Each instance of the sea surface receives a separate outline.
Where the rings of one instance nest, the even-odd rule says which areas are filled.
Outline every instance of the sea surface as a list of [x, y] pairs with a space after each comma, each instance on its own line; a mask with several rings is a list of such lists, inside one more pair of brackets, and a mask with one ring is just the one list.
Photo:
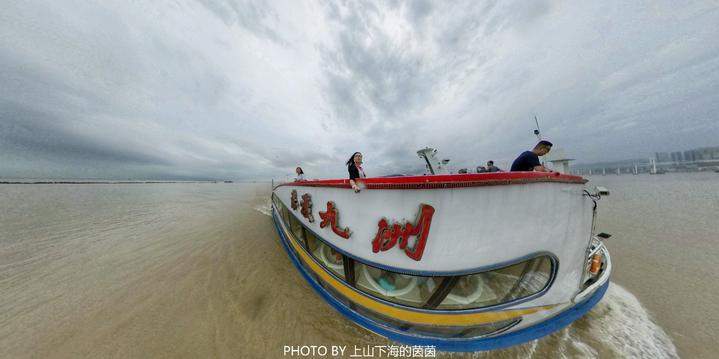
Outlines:
[[[343, 345], [349, 348], [392, 344], [350, 322], [325, 304], [294, 268], [281, 246], [270, 216], [270, 184], [169, 183], [165, 184], [0, 185], [0, 358], [78, 358], [219, 357], [266, 358], [283, 357], [284, 345]], [[612, 284], [604, 299], [586, 316], [564, 330], [537, 341], [492, 353], [452, 354], [439, 353], [439, 357], [519, 358], [576, 357], [716, 358], [719, 331], [719, 283], [716, 279], [719, 257], [719, 173], [696, 173], [692, 174], [593, 176], [588, 184], [609, 187], [611, 195], [600, 200], [598, 229], [614, 235], [608, 240], [614, 264]]]

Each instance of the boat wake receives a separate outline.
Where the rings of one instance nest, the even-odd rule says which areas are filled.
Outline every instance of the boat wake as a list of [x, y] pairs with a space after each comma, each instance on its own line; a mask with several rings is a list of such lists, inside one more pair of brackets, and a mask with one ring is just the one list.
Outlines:
[[269, 200], [265, 203], [259, 204], [254, 207], [255, 210], [265, 215], [272, 217], [272, 210], [271, 201]]
[[[654, 322], [649, 314], [636, 297], [624, 288], [616, 284], [612, 283], [604, 301], [600, 302], [596, 309], [589, 314], [585, 321], [587, 325], [586, 329], [581, 328], [579, 332], [586, 335], [594, 341], [607, 346], [613, 354], [630, 357], [678, 358], [676, 348], [665, 331]], [[594, 343], [589, 341], [582, 342], [578, 342], [591, 348]]]
[[[676, 348], [665, 331], [654, 322], [649, 314], [634, 295], [619, 285], [611, 283], [605, 297], [584, 317], [576, 321], [566, 328], [545, 338], [505, 350], [475, 353], [472, 358], [506, 357], [533, 358], [555, 357], [568, 358], [580, 357], [587, 358], [622, 357], [665, 358], [678, 358]], [[454, 354], [449, 357], [462, 357], [463, 355]]]

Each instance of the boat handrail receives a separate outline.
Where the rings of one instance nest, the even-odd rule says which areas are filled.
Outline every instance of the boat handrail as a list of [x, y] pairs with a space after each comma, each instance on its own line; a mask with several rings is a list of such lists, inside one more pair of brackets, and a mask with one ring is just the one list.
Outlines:
[[[365, 178], [361, 180], [364, 186], [369, 189], [435, 189], [469, 187], [534, 183], [539, 182], [554, 182], [584, 184], [587, 180], [579, 176], [556, 173], [536, 172], [491, 172], [493, 173], [437, 175], [403, 176], [395, 177], [379, 177]], [[284, 186], [351, 188], [348, 179], [319, 179], [313, 180], [280, 183], [272, 189]]]

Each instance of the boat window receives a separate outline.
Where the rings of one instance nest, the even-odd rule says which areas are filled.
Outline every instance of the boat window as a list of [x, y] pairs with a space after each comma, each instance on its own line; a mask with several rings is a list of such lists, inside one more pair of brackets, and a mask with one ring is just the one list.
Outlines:
[[[394, 303], [414, 307], [432, 309], [451, 310], [474, 309], [506, 303], [528, 297], [544, 290], [551, 282], [554, 272], [554, 261], [548, 256], [541, 256], [498, 269], [456, 277], [438, 277], [409, 275], [383, 270], [354, 260], [355, 287], [368, 294]], [[303, 243], [310, 253], [320, 264], [339, 278], [345, 279], [344, 259], [342, 254], [336, 251], [314, 235], [312, 231], [306, 228], [275, 195], [273, 199], [286, 225], [298, 242]]]
[[355, 267], [356, 287], [361, 290], [376, 297], [384, 299], [392, 302], [414, 307], [422, 307], [442, 281], [443, 277], [426, 277], [402, 274], [383, 270], [355, 261]]
[[281, 201], [278, 197], [277, 195], [273, 194], [273, 200], [275, 205], [279, 212], [280, 217], [282, 218], [284, 223], [288, 226], [290, 225], [289, 221], [290, 215], [289, 210]]
[[338, 252], [320, 240], [310, 231], [306, 229], [305, 233], [307, 242], [308, 250], [318, 262], [337, 276], [344, 279], [344, 266], [342, 254]]
[[549, 283], [552, 277], [552, 260], [547, 256], [542, 256], [499, 269], [460, 277], [451, 291], [439, 305], [436, 309], [466, 309], [484, 307], [509, 302], [535, 294], [543, 290]]
[[280, 211], [280, 215], [285, 225], [289, 225], [288, 218], [289, 220], [289, 213], [288, 209], [284, 204], [280, 202], [280, 206], [279, 207]]
[[277, 195], [273, 193], [272, 196], [272, 201], [278, 209], [281, 207], [281, 203]]
[[304, 240], [304, 232], [302, 223], [295, 216], [291, 214], [289, 214], [289, 228], [292, 233], [298, 241], [298, 242], [302, 243]]

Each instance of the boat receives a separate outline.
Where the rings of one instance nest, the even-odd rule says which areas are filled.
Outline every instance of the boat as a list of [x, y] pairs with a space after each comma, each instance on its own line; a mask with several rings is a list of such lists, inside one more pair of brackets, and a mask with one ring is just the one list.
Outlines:
[[585, 178], [559, 173], [521, 172], [500, 172], [471, 174], [449, 174], [433, 148], [426, 148], [417, 152], [426, 164], [428, 175], [367, 178], [361, 180], [361, 191], [355, 194], [347, 179], [311, 180], [273, 184], [272, 215], [281, 243], [297, 270], [326, 302], [350, 320], [369, 331], [407, 345], [434, 346], [437, 350], [463, 352], [499, 349], [540, 338], [565, 327], [585, 314], [602, 298], [608, 287], [612, 265], [604, 240], [610, 235], [594, 233], [597, 199], [609, 192], [601, 188], [587, 189]]

